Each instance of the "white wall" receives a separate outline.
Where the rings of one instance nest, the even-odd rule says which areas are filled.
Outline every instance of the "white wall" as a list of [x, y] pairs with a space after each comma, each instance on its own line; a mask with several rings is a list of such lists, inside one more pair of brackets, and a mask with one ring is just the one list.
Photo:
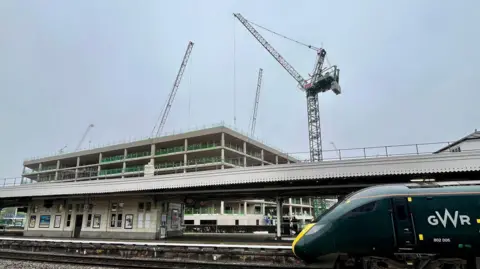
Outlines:
[[[155, 203], [154, 199], [147, 197], [118, 197], [113, 198], [93, 198], [88, 200], [78, 199], [54, 200], [52, 208], [44, 208], [44, 200], [34, 200], [29, 206], [27, 214], [26, 224], [24, 230], [29, 231], [68, 232], [73, 233], [75, 225], [76, 215], [83, 215], [82, 227], [81, 232], [134, 232], [155, 233], [157, 230], [157, 222], [161, 216], [159, 213], [162, 209], [162, 202]], [[169, 231], [182, 229], [183, 222], [182, 215], [182, 203], [169, 203], [169, 208], [167, 212], [167, 223]], [[171, 229], [171, 218], [170, 214], [172, 209], [178, 209], [179, 224], [178, 228]], [[40, 215], [50, 216], [50, 223], [48, 227], [40, 227]], [[126, 227], [126, 215], [133, 215], [132, 229]], [[101, 215], [100, 227], [94, 228], [94, 219], [95, 215]], [[56, 228], [54, 226], [55, 216], [61, 216], [60, 226]], [[36, 218], [34, 227], [30, 227], [30, 218], [33, 214]], [[122, 221], [120, 227], [117, 227], [118, 214], [122, 214]], [[81, 204], [93, 204], [92, 210], [83, 208]], [[111, 227], [111, 223], [112, 213], [116, 218], [115, 227]], [[70, 226], [67, 228], [67, 216], [71, 214]], [[151, 205], [150, 211], [148, 213], [146, 206], [149, 201]], [[89, 215], [91, 215], [91, 223], [87, 228]], [[117, 204], [115, 212], [112, 207], [113, 202]], [[139, 203], [143, 203], [143, 210], [139, 208]], [[124, 207], [119, 207], [122, 202]], [[36, 206], [36, 212], [32, 211]], [[68, 209], [71, 204], [71, 210]], [[138, 220], [141, 216], [141, 221]]]

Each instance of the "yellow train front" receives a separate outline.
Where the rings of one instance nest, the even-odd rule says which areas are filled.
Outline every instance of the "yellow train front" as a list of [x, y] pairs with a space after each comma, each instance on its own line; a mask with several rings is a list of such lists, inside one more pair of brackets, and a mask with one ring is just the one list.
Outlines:
[[446, 258], [456, 262], [461, 260], [466, 261], [480, 255], [480, 235], [477, 230], [480, 225], [480, 217], [477, 206], [480, 198], [480, 186], [470, 186], [457, 185], [453, 187], [446, 187], [435, 185], [431, 187], [415, 184], [400, 184], [394, 185], [372, 187], [361, 190], [348, 196], [344, 200], [339, 202], [315, 219], [314, 223], [307, 225], [293, 242], [292, 249], [295, 255], [307, 263], [329, 264], [333, 267], [337, 263], [365, 263], [365, 260], [385, 263], [395, 266], [399, 264], [414, 264], [423, 259]]

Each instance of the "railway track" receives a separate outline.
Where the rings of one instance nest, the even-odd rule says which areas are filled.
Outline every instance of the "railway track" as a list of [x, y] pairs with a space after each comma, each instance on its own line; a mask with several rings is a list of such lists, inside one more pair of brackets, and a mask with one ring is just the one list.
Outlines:
[[56, 263], [89, 265], [115, 267], [126, 268], [160, 268], [164, 269], [179, 268], [218, 269], [223, 268], [230, 269], [250, 269], [254, 268], [265, 269], [302, 268], [312, 268], [307, 266], [277, 265], [256, 263], [256, 264], [221, 262], [196, 261], [188, 260], [156, 259], [142, 258], [128, 258], [101, 256], [94, 256], [90, 255], [86, 256], [80, 255], [64, 254], [45, 252], [35, 252], [11, 250], [0, 250], [0, 259], [22, 260], [33, 261]]
[[95, 241], [81, 240], [45, 239], [16, 238], [12, 240], [0, 240], [0, 259], [24, 260], [56, 263], [77, 264], [114, 267], [121, 268], [182, 268], [187, 269], [191, 268], [208, 269], [220, 268], [231, 269], [246, 269], [259, 268], [263, 269], [284, 268], [310, 268], [294, 257], [292, 253], [285, 246], [251, 245], [223, 245], [202, 244], [148, 243], [136, 244], [132, 242]]

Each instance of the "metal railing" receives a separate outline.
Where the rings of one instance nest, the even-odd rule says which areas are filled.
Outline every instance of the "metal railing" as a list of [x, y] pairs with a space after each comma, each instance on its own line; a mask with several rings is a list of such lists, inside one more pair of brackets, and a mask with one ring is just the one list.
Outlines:
[[[157, 137], [174, 135], [189, 132], [197, 131], [210, 128], [221, 127], [225, 127], [233, 130], [247, 137], [256, 141], [260, 142], [265, 145], [280, 152], [284, 152], [283, 151], [269, 144], [263, 140], [235, 127], [225, 123], [224, 121], [220, 121], [222, 122], [211, 124], [201, 125], [190, 128], [175, 130], [169, 132], [165, 132]], [[72, 151], [65, 150], [61, 152], [58, 152], [27, 158], [23, 161], [30, 161], [53, 156], [59, 156], [75, 152], [94, 149], [133, 142], [151, 139], [158, 138], [156, 137], [150, 137], [147, 136], [143, 137], [132, 137], [119, 141], [96, 145], [90, 145], [81, 149]]]
[[[323, 150], [323, 161], [334, 161], [343, 160], [364, 159], [386, 157], [404, 156], [425, 155], [432, 154], [449, 145], [453, 142], [436, 142], [434, 143], [424, 143], [382, 146], [377, 146], [357, 148], [351, 148], [328, 150]], [[26, 178], [22, 181], [22, 177], [12, 177], [10, 178], [4, 178], [2, 183], [2, 179], [0, 179], [0, 187], [13, 186], [28, 183], [36, 183]], [[309, 151], [303, 151], [301, 152], [291, 152], [286, 154], [303, 162], [309, 162]], [[242, 158], [234, 158], [224, 159], [225, 163], [235, 164], [238, 169], [244, 166]], [[83, 173], [89, 173], [89, 176], [83, 176], [82, 178], [94, 177], [99, 179], [111, 177], [111, 175], [105, 176], [98, 176], [98, 171], [92, 171], [82, 172], [80, 169], [79, 176]], [[196, 171], [197, 167], [200, 171], [204, 165], [197, 164], [171, 170], [176, 173], [184, 168], [190, 171]], [[67, 171], [58, 171], [59, 175], [63, 174], [56, 179], [59, 180], [75, 180], [74, 175], [66, 175]], [[471, 147], [467, 150], [462, 150], [462, 152], [471, 152], [480, 151], [480, 146]], [[262, 163], [251, 163], [246, 167], [259, 166]], [[211, 164], [218, 169], [224, 164]], [[134, 176], [136, 173], [131, 172], [128, 176]], [[142, 176], [143, 171], [139, 171], [138, 176]], [[46, 174], [50, 173], [54, 174], [55, 170], [51, 172], [43, 172]], [[264, 158], [272, 157], [265, 154]], [[452, 153], [446, 150], [445, 153]], [[156, 169], [156, 173], [160, 172]], [[445, 152], [440, 152], [439, 155]]]
[[[402, 144], [396, 145], [378, 146], [354, 148], [336, 149], [322, 150], [323, 157], [323, 161], [341, 160], [362, 159], [384, 157], [407, 156], [432, 154], [442, 148], [451, 144], [453, 142], [436, 142], [432, 143]], [[309, 162], [309, 151], [303, 151], [299, 152], [290, 152], [286, 154], [304, 162]], [[467, 151], [480, 151], [480, 145], [478, 148], [470, 149]]]

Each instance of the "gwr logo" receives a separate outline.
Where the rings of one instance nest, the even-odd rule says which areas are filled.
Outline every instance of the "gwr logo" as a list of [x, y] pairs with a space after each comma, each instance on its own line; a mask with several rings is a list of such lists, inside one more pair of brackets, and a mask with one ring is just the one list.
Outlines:
[[437, 226], [440, 222], [446, 229], [447, 223], [449, 219], [451, 223], [456, 229], [457, 225], [459, 219], [460, 221], [460, 225], [471, 225], [470, 221], [470, 217], [467, 215], [459, 215], [458, 211], [455, 211], [453, 217], [450, 213], [446, 208], [443, 217], [442, 217], [438, 211], [435, 211], [436, 216], [432, 215], [427, 218], [428, 223], [433, 226]]

